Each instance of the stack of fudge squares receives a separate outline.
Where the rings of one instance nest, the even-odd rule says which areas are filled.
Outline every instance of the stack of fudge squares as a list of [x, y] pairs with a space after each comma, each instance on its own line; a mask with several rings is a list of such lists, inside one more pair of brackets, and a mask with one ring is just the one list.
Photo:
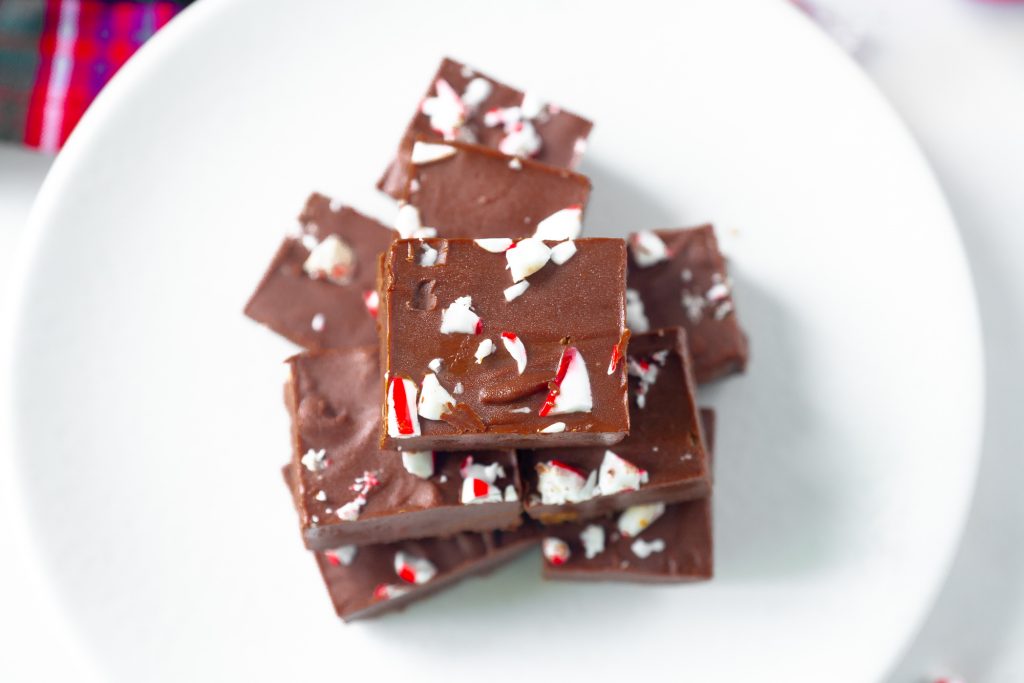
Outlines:
[[347, 621], [392, 610], [539, 545], [546, 579], [676, 582], [709, 579], [713, 568], [711, 509], [714, 414], [697, 406], [696, 385], [745, 369], [747, 340], [738, 324], [726, 269], [712, 226], [637, 232], [625, 240], [580, 237], [591, 182], [573, 171], [585, 148], [592, 123], [446, 58], [430, 85], [378, 187], [399, 202], [393, 228], [314, 193], [299, 216], [300, 233], [285, 239], [244, 311], [249, 317], [307, 349], [290, 359], [284, 400], [291, 417], [293, 454], [284, 470], [306, 547], [313, 552], [338, 616]]

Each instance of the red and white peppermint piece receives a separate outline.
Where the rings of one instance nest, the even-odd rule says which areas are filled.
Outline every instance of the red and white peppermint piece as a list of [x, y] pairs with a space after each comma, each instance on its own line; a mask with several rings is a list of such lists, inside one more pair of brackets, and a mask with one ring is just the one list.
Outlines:
[[367, 501], [367, 496], [371, 490], [380, 484], [379, 480], [373, 472], [365, 471], [362, 475], [356, 478], [353, 483], [349, 488], [357, 494], [353, 500], [346, 503], [336, 510], [336, 514], [339, 519], [343, 521], [356, 521]]
[[357, 546], [353, 545], [346, 545], [336, 548], [324, 551], [324, 555], [330, 564], [336, 566], [349, 566], [353, 561], [357, 553]]
[[424, 377], [421, 387], [418, 403], [418, 414], [422, 417], [433, 420], [440, 420], [445, 413], [450, 412], [455, 404], [455, 401], [449, 392], [441, 386], [435, 374], [427, 373]]
[[552, 241], [574, 240], [580, 236], [582, 229], [582, 205], [571, 205], [562, 210], [557, 211], [539, 222], [533, 237], [534, 239]]
[[411, 162], [415, 165], [426, 165], [455, 155], [457, 151], [456, 148], [446, 144], [429, 143], [420, 141], [415, 141], [411, 154]]
[[411, 474], [422, 479], [428, 479], [433, 475], [435, 468], [435, 457], [433, 451], [403, 451], [401, 455], [404, 468]]
[[[542, 428], [538, 431], [541, 433], [563, 433], [566, 429], [566, 422], [555, 422]], [[526, 410], [522, 412], [529, 412], [529, 409]], [[515, 412], [520, 412], [516, 410]]]
[[512, 285], [503, 291], [506, 301], [510, 302], [523, 294], [529, 286], [529, 282], [526, 280], [522, 281]]
[[480, 77], [476, 77], [468, 82], [461, 99], [466, 107], [472, 110], [480, 106], [490, 95], [492, 91], [492, 84], [487, 79]]
[[379, 307], [379, 296], [377, 291], [371, 290], [363, 293], [363, 300], [368, 312], [372, 317], [377, 318]]
[[410, 589], [406, 587], [392, 584], [387, 584], [381, 583], [376, 586], [373, 592], [373, 597], [378, 600], [392, 599], [407, 593]]
[[488, 252], [495, 253], [502, 253], [511, 247], [514, 242], [509, 238], [482, 238], [474, 240], [475, 244]]
[[491, 339], [487, 338], [480, 342], [474, 355], [477, 364], [482, 363], [483, 359], [494, 353], [496, 349], [494, 342]]
[[566, 347], [561, 357], [554, 381], [556, 387], [550, 391], [539, 412], [540, 416], [563, 414], [577, 412], [588, 412], [592, 410], [593, 401], [587, 368], [583, 357], [575, 347]]
[[617, 343], [613, 348], [607, 372], [608, 375], [614, 374], [622, 358], [622, 354], [619, 346]]
[[665, 543], [662, 539], [658, 539], [648, 542], [641, 538], [637, 538], [630, 546], [633, 553], [641, 559], [645, 559], [654, 553], [661, 552], [666, 548]]
[[538, 477], [537, 489], [541, 496], [542, 503], [546, 505], [560, 505], [568, 503], [579, 503], [594, 497], [595, 493], [596, 472], [592, 472], [586, 477], [579, 469], [557, 460], [551, 460], [545, 463], [537, 463], [535, 467]]
[[562, 265], [575, 255], [577, 248], [573, 240], [567, 240], [557, 244], [551, 248], [551, 261], [557, 265]]
[[522, 375], [527, 365], [527, 356], [525, 347], [521, 339], [515, 333], [509, 332], [502, 332], [501, 337], [504, 346], [508, 352], [516, 362], [517, 366], [518, 374]]
[[649, 331], [650, 327], [649, 321], [645, 313], [645, 307], [638, 291], [634, 289], [626, 289], [626, 325], [632, 332], [641, 333]]
[[438, 572], [435, 565], [425, 558], [401, 551], [397, 551], [394, 560], [394, 569], [397, 576], [407, 583], [418, 585], [429, 582]]
[[490, 483], [495, 483], [498, 478], [505, 478], [506, 472], [500, 463], [495, 462], [485, 466], [474, 462], [473, 455], [467, 455], [463, 460], [460, 466], [460, 475], [464, 478], [474, 478], [481, 479]]
[[598, 486], [601, 495], [611, 495], [623, 491], [639, 489], [641, 485], [648, 482], [649, 478], [648, 472], [607, 449], [599, 469]]
[[483, 329], [481, 318], [471, 309], [472, 303], [472, 296], [463, 296], [458, 298], [444, 310], [440, 330], [442, 334], [481, 334]]
[[420, 108], [421, 112], [429, 117], [429, 126], [436, 132], [440, 134], [447, 140], [455, 139], [466, 120], [466, 108], [461, 98], [458, 94], [445, 79], [438, 79], [435, 84], [436, 96], [424, 98]]
[[637, 406], [642, 409], [646, 404], [646, 396], [651, 386], [656, 382], [659, 372], [659, 368], [664, 366], [668, 353], [658, 352], [653, 354], [650, 360], [640, 358], [628, 357], [627, 362], [628, 374], [638, 378], [639, 382], [634, 391]]
[[520, 157], [531, 157], [536, 155], [543, 145], [543, 141], [532, 122], [526, 119], [505, 127], [506, 134], [499, 142], [499, 150], [505, 154]]
[[505, 251], [506, 260], [514, 282], [519, 282], [543, 268], [550, 259], [551, 249], [538, 239], [524, 238], [515, 243]]
[[388, 379], [387, 398], [387, 426], [389, 436], [398, 438], [420, 435], [420, 427], [417, 415], [417, 387], [413, 381], [402, 377], [392, 377]]
[[635, 233], [631, 238], [630, 246], [634, 262], [640, 268], [648, 267], [668, 259], [668, 249], [663, 240], [654, 231], [646, 230]]
[[567, 543], [560, 539], [553, 537], [545, 537], [542, 542], [542, 553], [546, 560], [553, 566], [559, 566], [565, 564], [570, 557], [570, 549]]
[[664, 514], [666, 508], [664, 503], [649, 504], [634, 506], [626, 509], [619, 517], [617, 523], [618, 529], [623, 536], [634, 537], [638, 535]]
[[716, 302], [727, 298], [731, 293], [729, 285], [724, 281], [718, 281], [711, 286], [705, 294], [705, 298], [710, 302]]
[[351, 280], [355, 258], [354, 252], [350, 246], [336, 235], [332, 234], [326, 237], [313, 248], [303, 264], [304, 271], [312, 278], [324, 278], [336, 284], [343, 285], [348, 284]]
[[464, 504], [472, 504], [496, 502], [502, 502], [503, 498], [501, 489], [485, 480], [474, 477], [464, 479], [461, 494], [461, 502]]
[[586, 559], [592, 559], [604, 551], [605, 547], [605, 531], [602, 526], [595, 524], [589, 524], [580, 534], [580, 539], [583, 546]]
[[317, 472], [322, 470], [330, 464], [329, 460], [326, 457], [326, 449], [320, 449], [318, 450], [310, 449], [300, 459], [301, 464], [310, 472]]

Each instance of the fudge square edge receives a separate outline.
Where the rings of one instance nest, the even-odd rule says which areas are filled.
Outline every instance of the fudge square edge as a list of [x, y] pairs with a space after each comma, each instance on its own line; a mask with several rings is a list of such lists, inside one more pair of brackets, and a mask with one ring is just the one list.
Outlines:
[[622, 239], [594, 238], [550, 243], [532, 238], [397, 240], [381, 258], [379, 275], [381, 348], [383, 376], [381, 447], [392, 450], [500, 448], [608, 445], [619, 442], [629, 431], [628, 388], [624, 358], [629, 332], [625, 325], [625, 243]]

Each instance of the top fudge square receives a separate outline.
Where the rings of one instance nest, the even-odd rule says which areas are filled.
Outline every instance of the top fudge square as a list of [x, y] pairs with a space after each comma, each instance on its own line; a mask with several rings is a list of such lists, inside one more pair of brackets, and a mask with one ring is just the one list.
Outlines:
[[625, 350], [629, 334], [625, 326], [625, 241], [597, 238], [554, 242], [535, 239], [434, 239], [396, 241], [381, 258], [379, 278], [382, 367], [384, 371], [384, 399], [381, 447], [393, 450], [504, 448], [606, 445], [620, 441], [629, 431]]
[[418, 136], [433, 140], [472, 142], [499, 150], [506, 154], [535, 159], [548, 165], [572, 169], [576, 167], [584, 151], [592, 123], [555, 105], [542, 102], [535, 97], [504, 84], [461, 63], [445, 57], [403, 135], [396, 156], [378, 183], [378, 188], [397, 199], [402, 195], [409, 180], [409, 163], [414, 141]]

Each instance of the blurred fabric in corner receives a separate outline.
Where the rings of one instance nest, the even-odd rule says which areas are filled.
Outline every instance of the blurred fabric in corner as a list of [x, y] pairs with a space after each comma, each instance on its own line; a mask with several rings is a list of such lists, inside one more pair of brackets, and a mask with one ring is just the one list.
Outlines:
[[138, 48], [193, 0], [0, 0], [0, 140], [16, 142], [53, 153], [62, 146], [89, 105], [107, 82]]

